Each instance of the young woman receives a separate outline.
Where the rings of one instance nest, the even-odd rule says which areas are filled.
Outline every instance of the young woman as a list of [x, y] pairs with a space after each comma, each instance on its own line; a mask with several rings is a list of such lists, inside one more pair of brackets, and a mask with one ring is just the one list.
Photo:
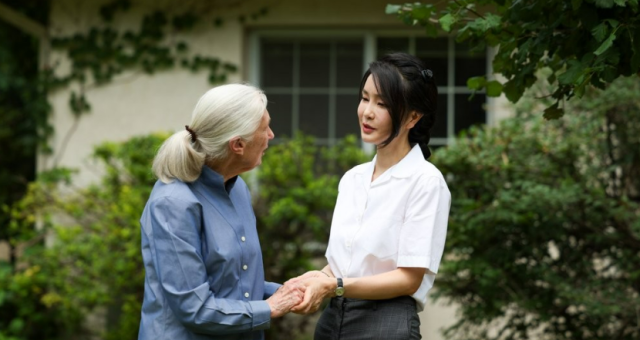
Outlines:
[[388, 55], [372, 63], [362, 79], [358, 115], [363, 141], [377, 145], [377, 153], [372, 161], [355, 167], [344, 175], [339, 185], [339, 193], [333, 217], [330, 238], [326, 254], [328, 265], [320, 271], [310, 272], [293, 280], [307, 285], [304, 301], [291, 311], [304, 314], [316, 311], [324, 297], [333, 297], [316, 325], [315, 340], [344, 339], [420, 339], [419, 320], [417, 313], [423, 309], [427, 299], [427, 293], [433, 285], [444, 248], [451, 196], [441, 172], [427, 160], [430, 155], [428, 144], [435, 118], [437, 90], [431, 71], [425, 68], [420, 60], [408, 54], [398, 53]]

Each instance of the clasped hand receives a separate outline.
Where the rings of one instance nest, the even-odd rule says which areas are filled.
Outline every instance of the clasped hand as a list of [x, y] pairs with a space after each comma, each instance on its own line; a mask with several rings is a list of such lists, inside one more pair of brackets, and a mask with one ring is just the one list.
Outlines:
[[289, 280], [273, 294], [270, 298], [266, 300], [271, 309], [271, 317], [274, 318], [280, 317], [289, 312], [306, 315], [316, 312], [319, 309], [323, 299], [331, 295], [333, 291], [330, 287], [335, 286], [335, 279], [330, 278], [319, 271], [310, 271], [298, 277]]
[[316, 270], [317, 271], [310, 271], [300, 276], [287, 281], [285, 284], [300, 284], [305, 288], [303, 300], [297, 305], [291, 308], [291, 311], [295, 313], [304, 315], [316, 312], [319, 308], [324, 298], [332, 295], [333, 289], [330, 288], [335, 286], [335, 279], [329, 277], [321, 272]]

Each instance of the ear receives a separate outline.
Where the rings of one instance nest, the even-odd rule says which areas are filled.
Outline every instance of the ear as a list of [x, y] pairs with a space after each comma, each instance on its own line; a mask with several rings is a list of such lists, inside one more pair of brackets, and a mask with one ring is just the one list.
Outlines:
[[411, 111], [407, 119], [406, 125], [405, 125], [407, 129], [408, 130], [414, 127], [423, 115], [422, 113], [419, 113], [415, 111]]
[[242, 138], [238, 137], [233, 137], [229, 142], [229, 148], [230, 150], [233, 154], [242, 155], [244, 154], [244, 150], [246, 146], [246, 143]]

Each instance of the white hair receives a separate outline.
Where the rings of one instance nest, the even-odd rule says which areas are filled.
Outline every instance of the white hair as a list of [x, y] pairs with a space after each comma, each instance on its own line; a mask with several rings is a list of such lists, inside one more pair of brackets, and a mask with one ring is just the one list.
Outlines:
[[165, 183], [169, 183], [176, 179], [185, 182], [193, 182], [200, 176], [202, 168], [206, 161], [224, 159], [229, 156], [229, 141], [235, 137], [250, 141], [260, 124], [267, 105], [266, 95], [259, 89], [250, 85], [242, 84], [228, 84], [213, 88], [205, 93], [199, 100], [194, 109], [189, 128], [197, 136], [192, 142], [192, 135], [189, 131], [183, 130], [175, 133], [165, 141], [159, 150], [154, 160], [152, 169], [157, 178]]

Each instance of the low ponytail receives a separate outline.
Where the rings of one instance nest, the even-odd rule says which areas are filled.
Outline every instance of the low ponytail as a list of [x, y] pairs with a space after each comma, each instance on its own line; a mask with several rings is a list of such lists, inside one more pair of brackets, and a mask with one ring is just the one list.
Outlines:
[[170, 183], [177, 179], [183, 182], [192, 182], [198, 179], [206, 162], [222, 160], [229, 157], [229, 141], [238, 136], [249, 143], [259, 126], [267, 106], [267, 98], [261, 90], [248, 84], [227, 84], [210, 89], [200, 98], [195, 107], [189, 125], [185, 125], [185, 129], [177, 132], [167, 139], [160, 148], [154, 160], [152, 169], [157, 178], [164, 183]]
[[422, 152], [425, 159], [429, 159], [431, 152], [428, 146], [430, 139], [430, 130], [434, 123], [433, 121], [434, 115], [423, 115], [421, 118], [409, 132], [409, 136], [408, 137], [410, 145], [418, 144], [420, 147]]
[[164, 183], [170, 183], [177, 179], [183, 182], [193, 182], [200, 176], [206, 157], [204, 153], [196, 151], [191, 143], [192, 134], [187, 131], [180, 131], [175, 133], [164, 142], [160, 148], [154, 160], [152, 169], [157, 178]]

